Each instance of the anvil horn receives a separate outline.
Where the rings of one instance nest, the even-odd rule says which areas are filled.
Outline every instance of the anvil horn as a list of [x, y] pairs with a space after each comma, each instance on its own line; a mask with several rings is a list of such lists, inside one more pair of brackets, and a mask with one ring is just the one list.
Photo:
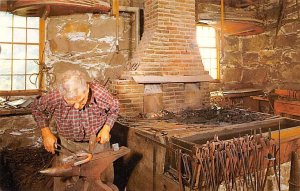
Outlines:
[[80, 175], [80, 167], [75, 167], [71, 164], [64, 164], [56, 167], [48, 168], [40, 171], [40, 173], [50, 176], [59, 176], [57, 177], [66, 176], [75, 176]]

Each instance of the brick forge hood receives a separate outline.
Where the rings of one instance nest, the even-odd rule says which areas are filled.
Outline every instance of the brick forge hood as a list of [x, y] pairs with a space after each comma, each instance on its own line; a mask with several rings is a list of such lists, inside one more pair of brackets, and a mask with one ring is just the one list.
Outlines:
[[131, 61], [131, 75], [137, 82], [142, 83], [190, 82], [194, 81], [207, 81], [211, 80], [210, 76], [204, 70], [199, 51], [196, 39], [195, 14], [195, 0], [145, 0], [145, 30], [141, 41]]
[[144, 34], [132, 58], [130, 71], [126, 74], [122, 80], [116, 80], [112, 87], [120, 101], [121, 105], [121, 115], [130, 116], [134, 116], [140, 113], [150, 113], [162, 110], [177, 111], [187, 108], [198, 108], [209, 103], [208, 82], [212, 79], [204, 69], [201, 59], [196, 39], [195, 12], [195, 0], [145, 0], [145, 10]]

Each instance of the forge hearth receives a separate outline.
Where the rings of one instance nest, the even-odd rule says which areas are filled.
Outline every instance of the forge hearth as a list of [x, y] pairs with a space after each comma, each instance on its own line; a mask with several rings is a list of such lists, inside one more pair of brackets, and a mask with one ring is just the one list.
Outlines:
[[[114, 81], [112, 87], [121, 104], [121, 113], [125, 116], [136, 116], [142, 113], [157, 112], [162, 109], [176, 112], [182, 109], [191, 108], [200, 108], [209, 104], [209, 93], [208, 82], [212, 79], [204, 69], [196, 39], [195, 10], [195, 0], [189, 0], [182, 1], [172, 0], [146, 0], [144, 10], [145, 16], [143, 36], [130, 62], [130, 70], [122, 76], [122, 79]], [[155, 92], [148, 90], [155, 89]]]
[[222, 126], [235, 124], [248, 123], [254, 121], [261, 121], [267, 119], [272, 115], [254, 112], [241, 109], [230, 109], [208, 108], [203, 109], [195, 110], [184, 110], [180, 112], [176, 113], [163, 110], [157, 113], [151, 113], [150, 115], [146, 114], [141, 117], [145, 118], [159, 120], [164, 120], [170, 122], [186, 124], [201, 124], [218, 126]]

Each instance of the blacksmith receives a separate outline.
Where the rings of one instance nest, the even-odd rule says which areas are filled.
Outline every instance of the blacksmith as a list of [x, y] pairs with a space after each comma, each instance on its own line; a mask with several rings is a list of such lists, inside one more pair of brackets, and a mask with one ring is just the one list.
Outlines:
[[[110, 141], [110, 131], [114, 124], [117, 118], [119, 110], [119, 102], [102, 86], [98, 83], [94, 82], [88, 82], [86, 74], [78, 70], [68, 70], [62, 74], [56, 89], [36, 99], [33, 104], [32, 109], [32, 114], [37, 124], [41, 131], [44, 146], [47, 151], [54, 154], [58, 140], [63, 147], [75, 153], [76, 152], [82, 149], [88, 150], [88, 142], [91, 136], [96, 134], [98, 142], [95, 147], [94, 153], [110, 148], [109, 139]], [[102, 175], [101, 180], [105, 182], [113, 182], [113, 167], [106, 170]], [[66, 181], [61, 178], [54, 181], [54, 190], [65, 190]], [[49, 122], [52, 117], [55, 119], [58, 136], [54, 135], [49, 126]], [[56, 159], [59, 164], [65, 155], [61, 155]]]

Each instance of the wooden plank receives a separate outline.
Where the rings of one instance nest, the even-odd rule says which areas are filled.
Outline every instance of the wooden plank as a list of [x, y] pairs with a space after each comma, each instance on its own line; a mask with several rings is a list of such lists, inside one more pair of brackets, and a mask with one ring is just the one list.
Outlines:
[[245, 89], [231, 90], [224, 90], [223, 93], [226, 94], [234, 94], [247, 93], [258, 92], [262, 92], [262, 90], [260, 89], [256, 89], [248, 88], [250, 89]]
[[270, 100], [266, 97], [260, 96], [250, 96], [250, 98], [252, 98], [254, 100], [264, 101], [268, 101]]
[[0, 11], [7, 11], [8, 7], [7, 6], [7, 1], [1, 0], [0, 1]]
[[298, 90], [289, 90], [279, 89], [275, 89], [275, 94], [279, 95], [279, 96], [291, 98], [296, 99], [300, 99], [300, 91]]
[[[300, 126], [295, 126], [297, 127], [287, 128], [289, 129], [284, 129], [280, 131], [280, 138], [283, 139], [300, 138]], [[279, 138], [279, 130], [275, 131], [274, 130], [271, 134], [271, 137], [276, 140], [280, 139]]]
[[0, 109], [0, 116], [11, 115], [22, 115], [31, 114], [31, 110], [27, 109]]
[[291, 115], [300, 116], [300, 101], [296, 101], [280, 100], [275, 100], [274, 102], [274, 106], [275, 114], [279, 115], [283, 114], [287, 114]]
[[41, 95], [41, 92], [38, 90], [14, 90], [10, 91], [0, 91], [0, 96], [28, 96], [37, 95]]
[[261, 129], [263, 133], [268, 132], [269, 128], [274, 130], [274, 131], [278, 129], [278, 125], [280, 120], [282, 125], [283, 126], [287, 126], [286, 123], [291, 123], [291, 126], [296, 126], [300, 125], [300, 121], [286, 118], [273, 118], [275, 119], [270, 119], [262, 121], [256, 121], [248, 123], [232, 125], [220, 127], [209, 130], [204, 131], [192, 136], [181, 138], [184, 140], [188, 142], [194, 142], [192, 143], [202, 144], [206, 143], [206, 141], [212, 140], [216, 134], [221, 140], [233, 139], [231, 138], [242, 136], [246, 134], [250, 134], [254, 132], [254, 129], [258, 134], [260, 129]]

